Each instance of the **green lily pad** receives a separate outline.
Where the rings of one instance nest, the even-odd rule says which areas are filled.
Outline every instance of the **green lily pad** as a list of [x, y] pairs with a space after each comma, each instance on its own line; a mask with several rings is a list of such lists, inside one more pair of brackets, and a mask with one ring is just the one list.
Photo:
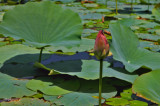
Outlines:
[[59, 45], [64, 46], [72, 46], [79, 45], [81, 39], [82, 27], [81, 20], [78, 14], [68, 9], [64, 9], [58, 5], [57, 5], [52, 2], [48, 1], [43, 1], [45, 2], [29, 2], [24, 5], [19, 5], [14, 8], [14, 9], [7, 11], [4, 15], [3, 20], [0, 25], [0, 32], [6, 36], [10, 36], [16, 39], [23, 39], [30, 45], [37, 47], [42, 47], [50, 45], [59, 46]]
[[[9, 45], [0, 47], [0, 55], [1, 55], [0, 59], [0, 63], [2, 64], [8, 60], [14, 57], [19, 55], [30, 54], [35, 54], [39, 55], [38, 54], [40, 51], [37, 49], [23, 45], [19, 44], [14, 44], [16, 45]], [[38, 56], [34, 56], [33, 55], [31, 59], [28, 55], [27, 59], [25, 56], [21, 56], [20, 58], [15, 60], [14, 59], [10, 62], [17, 62], [19, 61], [21, 63], [25, 63], [34, 62], [31, 60], [35, 60], [37, 58], [38, 61]], [[44, 51], [44, 53], [49, 53], [46, 51]]]
[[3, 64], [3, 65], [0, 70], [0, 72], [7, 74], [13, 77], [20, 78], [30, 78], [30, 77], [32, 78], [34, 76], [46, 75], [49, 73], [47, 72], [42, 70], [38, 70], [37, 68], [32, 65], [34, 64], [30, 64], [24, 63], [25, 64], [21, 63], [16, 64], [18, 63], [15, 64], [13, 63], [14, 64], [10, 63], [7, 63]]
[[41, 99], [33, 98], [23, 98], [17, 101], [5, 102], [3, 102], [0, 104], [3, 106], [23, 106], [21, 105], [26, 106], [51, 106], [51, 103], [48, 102]]
[[147, 99], [152, 101], [153, 102], [160, 104], [160, 88], [159, 90], [160, 83], [160, 79], [159, 74], [160, 76], [160, 70], [154, 70], [156, 71], [152, 71], [148, 73], [142, 75], [136, 79], [132, 87], [132, 89], [134, 92], [135, 93], [139, 96]]
[[110, 98], [106, 100], [106, 104], [114, 106], [120, 106], [118, 105], [123, 106], [130, 104], [129, 103], [129, 101], [125, 99], [119, 98]]
[[96, 3], [90, 3], [86, 4], [82, 4], [86, 7], [89, 8], [94, 8], [98, 7], [98, 4]]
[[158, 35], [156, 35], [148, 34], [139, 33], [137, 34], [139, 38], [148, 40], [157, 41], [160, 39], [160, 36]]
[[154, 28], [155, 26], [159, 26], [160, 24], [159, 24], [155, 22], [150, 22], [146, 23], [142, 25], [140, 25], [140, 27], [149, 28]]
[[93, 9], [90, 11], [94, 12], [103, 13], [110, 13], [112, 11], [108, 9]]
[[16, 6], [10, 5], [3, 5], [5, 6], [0, 6], [0, 11], [7, 11], [12, 9]]
[[3, 46], [4, 46], [9, 42], [0, 42], [0, 47]]
[[144, 20], [140, 20], [133, 18], [128, 18], [124, 19], [117, 21], [121, 24], [128, 26], [138, 25], [146, 23], [148, 23], [148, 22]]
[[131, 16], [127, 14], [118, 14], [114, 16], [114, 17], [118, 19], [119, 17], [120, 19], [123, 18], [121, 19], [125, 18], [123, 19], [127, 18], [131, 18]]
[[152, 14], [139, 14], [137, 15], [143, 18], [151, 19], [155, 19], [154, 18]]
[[156, 33], [157, 35], [159, 35], [155, 32], [158, 30], [156, 29], [149, 29], [148, 32], [152, 34]]
[[160, 5], [157, 5], [154, 9], [153, 7], [152, 13], [155, 17], [156, 19], [160, 21]]
[[[65, 61], [53, 62], [44, 66], [43, 68], [39, 62], [39, 65], [37, 63], [37, 67], [39, 66], [39, 68], [47, 69], [49, 71], [54, 70], [60, 74], [67, 74], [72, 76], [76, 76], [75, 75], [79, 77], [79, 78], [83, 78], [88, 80], [93, 79], [98, 79], [99, 77], [99, 61], [91, 60], [68, 60], [70, 61]], [[119, 79], [125, 80], [125, 81], [133, 83], [133, 82], [138, 75], [134, 74], [131, 74], [126, 71], [122, 69], [116, 68], [111, 68], [107, 67], [110, 65], [108, 62], [104, 61], [103, 73], [103, 77], [115, 77]], [[46, 66], [47, 68], [44, 67]]]
[[131, 106], [147, 106], [149, 105], [145, 102], [137, 100], [131, 100], [133, 101], [129, 101], [130, 105]]
[[103, 14], [97, 13], [89, 13], [85, 14], [83, 13], [79, 13], [80, 16], [82, 20], [93, 19], [91, 20], [102, 19]]
[[4, 12], [0, 12], [0, 23], [3, 19]]
[[158, 30], [155, 30], [156, 34], [160, 36], [160, 29], [156, 29]]
[[70, 3], [76, 1], [74, 0], [52, 0], [55, 1], [59, 1], [63, 3]]
[[85, 37], [91, 35], [91, 33], [98, 33], [98, 31], [97, 30], [89, 29], [84, 29], [83, 32], [82, 36]]
[[[98, 94], [96, 93], [86, 93], [76, 92], [72, 92], [74, 93], [70, 93], [68, 94], [62, 95], [62, 98], [61, 95], [59, 99], [58, 96], [48, 96], [44, 95], [44, 97], [45, 99], [50, 101], [56, 104], [57, 105], [72, 106], [83, 106], [81, 105], [86, 106], [91, 106], [98, 105], [98, 99], [94, 98], [94, 96], [98, 96]], [[103, 102], [105, 101], [103, 100], [102, 100]]]
[[151, 69], [156, 69], [160, 68], [159, 61], [160, 63], [160, 54], [158, 53], [152, 52], [145, 49], [139, 47], [139, 41], [137, 37], [131, 30], [131, 29], [125, 26], [118, 23], [114, 23], [116, 24], [111, 24], [110, 27], [112, 37], [111, 50], [113, 54], [113, 57], [117, 60], [121, 61], [125, 66], [126, 70], [128, 70], [130, 72], [136, 71], [134, 70], [141, 68], [139, 67], [145, 66]]
[[[37, 79], [32, 80], [26, 84], [29, 89], [34, 89], [39, 90], [45, 94], [47, 94], [43, 92], [43, 89], [53, 88], [51, 87], [56, 86], [57, 86], [57, 90], [52, 90], [52, 92], [48, 91], [50, 90], [46, 90], [48, 93], [48, 95], [44, 95], [44, 97], [45, 99], [50, 101], [57, 105], [74, 106], [92, 106], [98, 104], [98, 80], [88, 80], [80, 79], [76, 77], [72, 77], [60, 75], [48, 78], [50, 77], [40, 77]], [[104, 98], [108, 98], [112, 97], [116, 95], [116, 91], [114, 87], [113, 87], [109, 84], [107, 84], [105, 79], [103, 80], [103, 84], [102, 97]], [[61, 90], [61, 89], [66, 90], [66, 94], [62, 94]], [[55, 95], [53, 96], [48, 96], [50, 95]], [[104, 102], [104, 99], [101, 101]], [[52, 85], [49, 84], [53, 83], [52, 84]], [[57, 93], [59, 92], [59, 95]], [[42, 87], [43, 85], [43, 88]]]
[[131, 94], [132, 96], [132, 92], [131, 87], [130, 89], [126, 89], [122, 91], [124, 92], [120, 93], [122, 99], [132, 100]]
[[[7, 74], [14, 77], [19, 78], [33, 76], [43, 75], [47, 75], [47, 73], [41, 70], [36, 70], [38, 69], [34, 67], [32, 63], [38, 60], [39, 54], [39, 50], [34, 48], [19, 44], [14, 44], [16, 45], [8, 45], [0, 47], [0, 56], [1, 54], [0, 61], [0, 72]], [[45, 54], [49, 52], [45, 51], [42, 57], [42, 60], [46, 59], [50, 57], [50, 54]]]
[[19, 98], [25, 96], [30, 96], [35, 94], [37, 92], [34, 92], [30, 90], [27, 89], [26, 86], [25, 86], [28, 81], [29, 80], [23, 80], [17, 79], [15, 78], [2, 73], [0, 73], [0, 87], [1, 85], [0, 90], [0, 94], [1, 92], [0, 98], [9, 98], [14, 97]]
[[146, 41], [140, 41], [140, 47], [145, 48], [152, 48], [150, 49], [157, 47], [155, 46], [159, 46], [160, 45], [155, 45], [154, 42]]
[[61, 78], [62, 82], [61, 80], [60, 84], [66, 87], [67, 86], [69, 86], [69, 89], [66, 88], [65, 90], [63, 87], [61, 87], [54, 85], [54, 81], [51, 80], [54, 80], [50, 77], [41, 77], [43, 78], [35, 79], [37, 80], [33, 79], [27, 83], [26, 87], [27, 85], [27, 89], [28, 88], [34, 91], [38, 91], [38, 90], [42, 92], [47, 95], [61, 95], [66, 94], [72, 92], [71, 90], [77, 90], [79, 87], [80, 86], [78, 81], [76, 80], [71, 80], [65, 81], [62, 79]]

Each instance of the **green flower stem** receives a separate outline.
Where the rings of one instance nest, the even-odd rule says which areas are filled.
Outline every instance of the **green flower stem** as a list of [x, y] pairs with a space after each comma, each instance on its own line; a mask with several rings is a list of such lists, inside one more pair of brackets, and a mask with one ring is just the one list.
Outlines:
[[40, 47], [40, 52], [39, 59], [39, 63], [41, 63], [42, 53], [42, 52], [44, 48], [43, 46], [41, 49]]
[[131, 0], [131, 10], [133, 10], [133, 0]]
[[108, 4], [107, 6], [107, 0], [105, 2], [107, 8]]
[[116, 14], [118, 14], [118, 11], [117, 0], [116, 1]]
[[150, 0], [148, 0], [148, 12], [149, 10], [149, 6]]
[[101, 106], [101, 101], [102, 95], [101, 97], [102, 87], [102, 79], [103, 67], [103, 59], [100, 59], [100, 66], [99, 79], [99, 106]]

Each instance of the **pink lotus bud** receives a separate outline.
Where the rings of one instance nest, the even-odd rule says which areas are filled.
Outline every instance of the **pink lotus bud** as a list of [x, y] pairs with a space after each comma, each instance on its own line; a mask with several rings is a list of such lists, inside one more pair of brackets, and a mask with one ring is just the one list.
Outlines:
[[103, 30], [100, 30], [96, 38], [94, 48], [94, 53], [98, 60], [99, 59], [103, 59], [108, 55], [109, 49], [109, 44], [103, 32]]

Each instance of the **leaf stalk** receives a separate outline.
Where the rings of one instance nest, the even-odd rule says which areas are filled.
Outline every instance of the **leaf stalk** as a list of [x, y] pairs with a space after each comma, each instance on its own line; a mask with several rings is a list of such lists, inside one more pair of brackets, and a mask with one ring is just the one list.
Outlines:
[[44, 47], [41, 47], [40, 50], [39, 59], [39, 63], [41, 63], [42, 55], [42, 54]]
[[101, 97], [102, 89], [102, 80], [103, 68], [103, 59], [100, 59], [100, 66], [99, 79], [99, 106], [101, 106], [101, 101], [102, 95]]
[[117, 0], [116, 1], [116, 14], [118, 14], [118, 5], [117, 7], [118, 3], [117, 5]]

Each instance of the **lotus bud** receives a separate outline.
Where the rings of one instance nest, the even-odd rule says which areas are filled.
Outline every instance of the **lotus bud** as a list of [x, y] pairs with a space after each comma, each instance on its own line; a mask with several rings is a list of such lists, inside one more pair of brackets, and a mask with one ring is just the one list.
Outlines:
[[100, 60], [103, 59], [108, 55], [109, 51], [109, 44], [103, 32], [103, 30], [100, 30], [96, 38], [94, 48], [94, 54], [96, 57], [96, 58]]

